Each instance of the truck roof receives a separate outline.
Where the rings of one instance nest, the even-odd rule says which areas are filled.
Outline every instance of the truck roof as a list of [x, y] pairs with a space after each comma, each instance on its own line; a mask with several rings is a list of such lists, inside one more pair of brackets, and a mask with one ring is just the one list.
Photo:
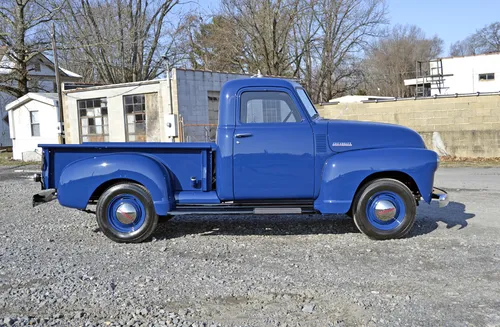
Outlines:
[[293, 89], [297, 87], [301, 87], [301, 85], [295, 82], [289, 80], [278, 78], [240, 78], [242, 79], [237, 79], [229, 81], [224, 85], [225, 93], [228, 91], [235, 93], [240, 89], [244, 87], [267, 86], [279, 87], [283, 87]]

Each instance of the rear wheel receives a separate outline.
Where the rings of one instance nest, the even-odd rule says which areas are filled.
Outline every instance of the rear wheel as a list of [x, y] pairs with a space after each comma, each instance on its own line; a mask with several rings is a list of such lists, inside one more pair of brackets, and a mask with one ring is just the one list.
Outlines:
[[123, 183], [112, 186], [103, 193], [99, 199], [96, 210], [97, 220], [99, 226], [102, 231], [107, 237], [116, 242], [125, 242], [136, 243], [141, 242], [151, 236], [155, 229], [158, 221], [153, 202], [150, 194], [143, 186], [132, 183]]
[[357, 195], [353, 207], [353, 215], [354, 221], [359, 230], [371, 238], [380, 240], [387, 239], [400, 238], [406, 235], [411, 229], [415, 221], [416, 215], [416, 201], [410, 189], [405, 185], [397, 180], [389, 179], [379, 179], [369, 183], [360, 190]]

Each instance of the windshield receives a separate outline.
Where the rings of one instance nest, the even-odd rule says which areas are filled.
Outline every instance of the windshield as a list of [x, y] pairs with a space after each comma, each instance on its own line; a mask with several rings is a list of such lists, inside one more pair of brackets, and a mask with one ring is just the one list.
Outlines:
[[297, 88], [297, 91], [300, 98], [310, 117], [313, 118], [318, 117], [319, 115], [311, 101], [305, 90], [301, 88]]

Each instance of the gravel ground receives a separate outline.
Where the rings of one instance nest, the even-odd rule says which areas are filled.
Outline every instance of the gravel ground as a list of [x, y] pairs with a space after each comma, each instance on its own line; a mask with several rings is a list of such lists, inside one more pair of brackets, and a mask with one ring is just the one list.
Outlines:
[[31, 208], [31, 196], [38, 191], [38, 184], [18, 178], [28, 173], [15, 173], [13, 168], [0, 166], [0, 190], [2, 195], [0, 209], [0, 325], [123, 326], [434, 326], [500, 326], [500, 220], [498, 214], [500, 195], [500, 168], [445, 168], [438, 171], [436, 184], [449, 190], [453, 201], [446, 209], [424, 204], [419, 207], [417, 223], [409, 237], [401, 240], [373, 241], [357, 232], [352, 221], [343, 216], [186, 216], [160, 224], [152, 241], [141, 244], [117, 244], [110, 241], [99, 231], [93, 214], [64, 208], [55, 201], [35, 208]]

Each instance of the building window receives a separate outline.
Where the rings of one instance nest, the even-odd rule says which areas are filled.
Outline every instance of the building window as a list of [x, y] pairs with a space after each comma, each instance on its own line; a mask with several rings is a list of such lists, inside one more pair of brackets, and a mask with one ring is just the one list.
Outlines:
[[495, 74], [493, 73], [487, 73], [483, 74], [479, 74], [479, 81], [485, 81], [494, 80], [495, 78]]
[[80, 142], [109, 142], [108, 115], [108, 111], [106, 98], [95, 98], [97, 99], [78, 100], [78, 105], [80, 125]]
[[142, 94], [139, 95], [132, 95], [124, 96], [124, 108], [126, 117], [127, 141], [132, 142], [146, 142], [146, 119], [145, 100], [145, 96]]
[[292, 123], [301, 121], [301, 116], [293, 101], [287, 93], [283, 92], [244, 92], [241, 97], [240, 120], [243, 123]]
[[31, 136], [38, 137], [40, 136], [40, 131], [39, 112], [37, 111], [30, 111], [30, 115], [31, 131]]
[[40, 62], [36, 62], [33, 64], [33, 68], [35, 72], [39, 72], [41, 71], [41, 67]]

